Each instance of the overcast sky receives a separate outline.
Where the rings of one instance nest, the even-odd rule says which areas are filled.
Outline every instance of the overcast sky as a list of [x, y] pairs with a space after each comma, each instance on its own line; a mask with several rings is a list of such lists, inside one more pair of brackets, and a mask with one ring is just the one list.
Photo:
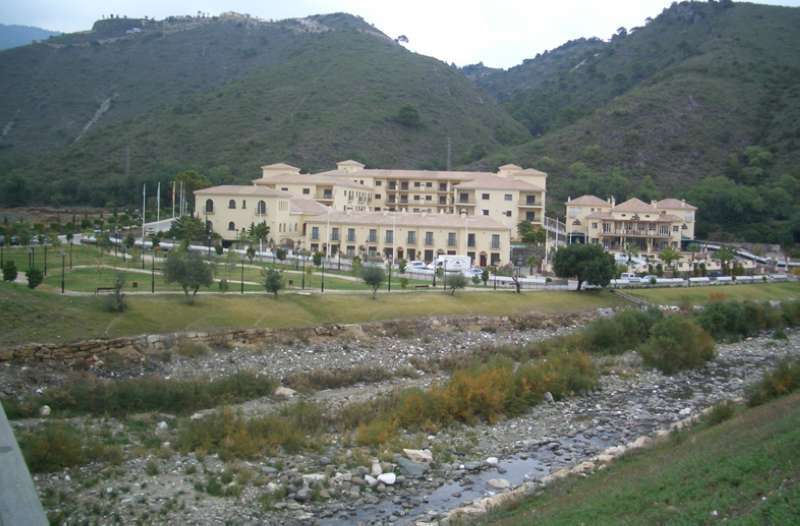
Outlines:
[[[341, 11], [359, 15], [390, 36], [406, 35], [409, 39], [408, 49], [462, 66], [482, 61], [488, 66], [507, 68], [574, 38], [595, 36], [606, 39], [621, 26], [629, 28], [644, 24], [644, 18], [657, 16], [673, 0], [401, 0], [165, 0], [1, 0], [0, 5], [0, 23], [31, 25], [53, 30], [69, 32], [88, 29], [101, 15], [111, 13], [137, 17], [149, 16], [160, 19], [170, 15], [193, 14], [200, 10], [213, 14], [228, 11], [236, 11], [267, 19], [278, 19]], [[800, 6], [800, 0], [760, 0], [759, 3]]]

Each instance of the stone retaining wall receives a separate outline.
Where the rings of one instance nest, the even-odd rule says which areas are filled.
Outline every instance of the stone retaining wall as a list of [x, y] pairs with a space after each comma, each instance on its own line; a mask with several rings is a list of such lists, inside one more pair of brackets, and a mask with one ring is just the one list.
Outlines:
[[275, 329], [237, 329], [212, 332], [181, 332], [106, 339], [94, 339], [71, 343], [39, 344], [33, 343], [0, 350], [0, 363], [36, 363], [57, 361], [65, 365], [91, 364], [104, 354], [112, 352], [135, 360], [142, 358], [144, 354], [163, 351], [170, 348], [180, 341], [189, 341], [206, 344], [213, 347], [250, 347], [268, 344], [287, 344], [298, 341], [309, 342], [330, 339], [366, 339], [374, 337], [387, 337], [406, 338], [422, 336], [430, 331], [443, 332], [454, 331], [487, 332], [557, 327], [581, 324], [603, 314], [604, 309], [589, 312], [551, 315], [535, 314], [496, 317], [484, 316], [462, 316], [434, 317], [341, 325], [335, 324], [310, 327]]

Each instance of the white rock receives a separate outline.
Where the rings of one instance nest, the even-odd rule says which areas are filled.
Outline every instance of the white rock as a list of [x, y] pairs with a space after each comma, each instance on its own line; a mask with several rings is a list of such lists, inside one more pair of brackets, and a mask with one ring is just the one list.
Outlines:
[[364, 478], [369, 487], [374, 487], [378, 484], [378, 480], [374, 477], [370, 475], [365, 475]]
[[307, 484], [311, 484], [320, 482], [324, 481], [326, 477], [325, 474], [319, 473], [312, 473], [310, 474], [306, 474], [302, 475], [303, 481]]
[[292, 389], [282, 386], [280, 386], [274, 390], [273, 395], [277, 397], [286, 398], [291, 398], [296, 395], [296, 391]]
[[377, 462], [373, 462], [371, 468], [371, 474], [376, 477], [380, 476], [383, 472], [381, 465]]
[[509, 481], [505, 479], [490, 479], [487, 483], [488, 486], [494, 489], [501, 490], [508, 489], [511, 485]]
[[39, 413], [41, 417], [46, 417], [50, 415], [51, 414], [51, 410], [50, 406], [46, 405], [44, 405], [40, 407]]
[[396, 481], [396, 475], [393, 473], [383, 473], [377, 477], [377, 481], [389, 486], [394, 485]]
[[496, 457], [488, 457], [485, 461], [487, 465], [493, 466], [497, 466], [499, 463], [499, 459]]
[[679, 411], [679, 415], [682, 416], [687, 416], [691, 414], [692, 410], [692, 409], [688, 407], [683, 409], [682, 409]]
[[168, 429], [168, 425], [167, 422], [163, 421], [159, 421], [156, 427], [157, 432], [158, 431], [164, 431]]
[[403, 452], [408, 459], [414, 462], [423, 463], [430, 463], [433, 461], [433, 457], [432, 452], [428, 449], [403, 449]]

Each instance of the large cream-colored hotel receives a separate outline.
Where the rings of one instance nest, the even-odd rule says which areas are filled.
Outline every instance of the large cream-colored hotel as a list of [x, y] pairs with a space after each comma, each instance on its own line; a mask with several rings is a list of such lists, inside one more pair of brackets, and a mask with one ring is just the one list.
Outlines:
[[[273, 164], [262, 167], [262, 177], [247, 185], [223, 185], [195, 191], [195, 214], [226, 241], [236, 241], [251, 224], [267, 223], [275, 244], [333, 255], [362, 256], [431, 261], [438, 255], [468, 255], [476, 266], [501, 265], [509, 262], [512, 242], [517, 238], [517, 226], [522, 220], [541, 227], [544, 223], [547, 173], [510, 164], [499, 167], [498, 172], [482, 172], [370, 169], [355, 161], [337, 162], [337, 169], [313, 174], [302, 174], [300, 169], [286, 164]], [[583, 232], [583, 242], [602, 242], [610, 249], [607, 224], [627, 224], [635, 219], [625, 210], [615, 217], [615, 204], [586, 196], [567, 203], [567, 231], [571, 235]], [[680, 216], [679, 236], [672, 235], [676, 230], [675, 200], [666, 200], [661, 208], [635, 205], [643, 212], [633, 224], [648, 224], [643, 233], [648, 234], [650, 222], [659, 225], [651, 237], [643, 238], [631, 233], [631, 239], [646, 239], [642, 247], [656, 249], [666, 242], [680, 244], [681, 236], [693, 234], [693, 218], [689, 222], [685, 213]]]

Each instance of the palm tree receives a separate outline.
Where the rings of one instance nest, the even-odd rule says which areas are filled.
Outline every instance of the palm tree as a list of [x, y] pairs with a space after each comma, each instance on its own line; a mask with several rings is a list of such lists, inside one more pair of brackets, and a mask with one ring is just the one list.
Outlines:
[[729, 266], [729, 263], [735, 259], [735, 253], [730, 247], [724, 246], [717, 250], [713, 256], [713, 258], [719, 260], [721, 268], [723, 275], [727, 273], [729, 276], [732, 272], [732, 270]]
[[673, 265], [675, 261], [679, 260], [681, 256], [679, 252], [672, 247], [668, 246], [659, 253], [659, 257], [670, 270], [674, 274]]
[[529, 274], [533, 275], [534, 271], [534, 267], [538, 267], [542, 260], [543, 259], [539, 256], [535, 255], [532, 255], [527, 258], [527, 263], [529, 266]]

